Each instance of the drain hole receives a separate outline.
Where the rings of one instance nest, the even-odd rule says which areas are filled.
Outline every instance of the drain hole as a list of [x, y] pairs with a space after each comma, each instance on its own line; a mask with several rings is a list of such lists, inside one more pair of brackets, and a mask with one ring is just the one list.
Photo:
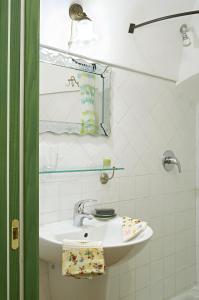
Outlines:
[[88, 237], [88, 233], [85, 233], [84, 236], [84, 238], [87, 238]]

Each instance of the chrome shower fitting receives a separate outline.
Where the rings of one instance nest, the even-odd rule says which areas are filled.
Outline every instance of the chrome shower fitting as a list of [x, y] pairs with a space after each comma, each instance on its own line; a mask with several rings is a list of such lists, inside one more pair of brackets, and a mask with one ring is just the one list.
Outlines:
[[180, 32], [182, 36], [183, 44], [184, 47], [186, 47], [190, 45], [191, 45], [191, 41], [187, 33], [189, 32], [189, 29], [187, 25], [185, 24], [183, 24], [180, 28]]
[[173, 170], [174, 166], [177, 166], [179, 174], [180, 173], [182, 173], [181, 163], [180, 162], [175, 155], [173, 151], [169, 150], [168, 150], [164, 152], [162, 160], [162, 163], [165, 170], [168, 171], [168, 172]]

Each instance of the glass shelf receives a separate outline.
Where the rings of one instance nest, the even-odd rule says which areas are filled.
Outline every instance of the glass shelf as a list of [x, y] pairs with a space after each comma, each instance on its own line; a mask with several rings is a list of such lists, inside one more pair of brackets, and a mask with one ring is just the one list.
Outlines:
[[98, 172], [115, 171], [119, 171], [124, 170], [124, 168], [116, 167], [103, 168], [103, 167], [90, 167], [86, 168], [71, 169], [63, 170], [49, 170], [39, 171], [39, 174], [53, 174], [68, 173], [72, 173], [89, 172]]

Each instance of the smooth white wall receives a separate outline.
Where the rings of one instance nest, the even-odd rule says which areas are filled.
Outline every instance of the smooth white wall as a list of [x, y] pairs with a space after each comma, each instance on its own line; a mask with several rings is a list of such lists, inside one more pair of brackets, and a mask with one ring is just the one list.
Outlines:
[[[144, 0], [125, 1], [119, 0], [94, 0], [83, 0], [77, 2], [82, 4], [86, 12], [94, 21], [96, 32], [99, 37], [98, 41], [92, 46], [81, 48], [72, 47], [72, 51], [94, 58], [104, 60], [111, 63], [115, 63], [158, 75], [168, 77], [172, 79], [177, 80], [182, 47], [181, 37], [179, 33], [180, 25], [188, 20], [186, 17], [157, 23], [137, 30], [134, 35], [128, 34], [128, 29], [130, 22], [140, 23], [141, 22], [166, 15], [188, 10], [193, 9], [193, 4], [195, 0], [169, 0], [165, 1], [151, 0], [149, 4]], [[67, 49], [67, 43], [69, 39], [70, 31], [70, 19], [68, 15], [68, 11], [70, 4], [75, 1], [58, 0], [41, 0], [41, 43], [64, 49]]]
[[[179, 72], [179, 76], [178, 81], [181, 82], [185, 80], [194, 75], [199, 73], [199, 15], [194, 15], [196, 16], [192, 16], [191, 20], [186, 24], [190, 27], [190, 31], [188, 34], [190, 37], [192, 41], [192, 45], [188, 47], [183, 49], [180, 67]], [[199, 9], [199, 0], [196, 0], [195, 3], [194, 9], [197, 10]]]

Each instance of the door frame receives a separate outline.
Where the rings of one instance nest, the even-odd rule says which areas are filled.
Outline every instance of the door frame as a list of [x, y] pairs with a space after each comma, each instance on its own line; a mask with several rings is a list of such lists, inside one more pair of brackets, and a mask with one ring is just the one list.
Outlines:
[[2, 0], [0, 3], [0, 39], [1, 43], [0, 52], [0, 144], [1, 142], [0, 151], [0, 190], [1, 194], [0, 207], [1, 216], [0, 217], [0, 247], [1, 251], [0, 260], [0, 299], [7, 299], [7, 261], [8, 257], [7, 252], [8, 248], [7, 227], [8, 218], [7, 213], [7, 101], [8, 95], [7, 91], [8, 73], [8, 18], [9, 14], [8, 9], [8, 0]]
[[[39, 14], [40, 0], [0, 0], [0, 39], [1, 43], [0, 52], [0, 140], [1, 144], [0, 149], [0, 190], [1, 194], [0, 205], [0, 282], [0, 299], [11, 300], [27, 299], [32, 300], [39, 300], [39, 158], [39, 50]], [[11, 228], [12, 220], [20, 218], [21, 234], [20, 256], [19, 249], [12, 251], [11, 242], [12, 231]], [[24, 24], [24, 30], [21, 30], [21, 24]], [[20, 215], [20, 206], [23, 208]], [[22, 110], [23, 106], [23, 114], [19, 114]]]

